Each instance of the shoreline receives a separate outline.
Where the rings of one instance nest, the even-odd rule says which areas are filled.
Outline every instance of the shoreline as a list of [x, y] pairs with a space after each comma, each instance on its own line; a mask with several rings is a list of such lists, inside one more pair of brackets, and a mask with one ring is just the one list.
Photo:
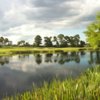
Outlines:
[[80, 51], [85, 51], [83, 50], [88, 51], [94, 51], [91, 47], [87, 48], [88, 47], [70, 47], [62, 48], [48, 47], [37, 47], [39, 48], [33, 47], [6, 47], [4, 48], [0, 48], [0, 56], [8, 55], [17, 54], [31, 53], [54, 53], [63, 52], [67, 52], [71, 51], [72, 52], [77, 51], [75, 52]]
[[99, 66], [93, 67], [86, 70], [87, 71], [83, 73], [76, 79], [67, 79], [62, 82], [57, 80], [54, 80], [49, 86], [48, 83], [44, 83], [44, 86], [40, 88], [35, 88], [35, 91], [33, 87], [33, 91], [28, 91], [21, 94], [16, 94], [15, 96], [7, 97], [6, 97], [2, 100], [34, 100], [32, 99], [37, 100], [74, 100], [78, 99], [79, 100], [83, 98], [85, 100], [99, 100], [100, 98], [100, 64]]

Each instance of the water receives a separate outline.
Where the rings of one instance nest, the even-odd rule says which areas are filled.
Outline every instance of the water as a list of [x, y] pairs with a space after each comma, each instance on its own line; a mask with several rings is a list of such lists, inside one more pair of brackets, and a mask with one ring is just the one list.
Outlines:
[[21, 55], [5, 56], [1, 56], [0, 59], [0, 98], [4, 97], [5, 95], [9, 95], [8, 96], [16, 94], [18, 92], [23, 92], [29, 90], [31, 90], [33, 86], [33, 84], [37, 86], [38, 87], [43, 85], [44, 81], [45, 81], [49, 83], [55, 78], [62, 80], [63, 80], [66, 78], [70, 77], [74, 78], [80, 75], [80, 73], [84, 72], [88, 67], [91, 67], [97, 64], [100, 64], [100, 52], [87, 52], [81, 51], [83, 52], [69, 52], [65, 53], [47, 54], [39, 53], [41, 54], [34, 53], [36, 54], [25, 54]]

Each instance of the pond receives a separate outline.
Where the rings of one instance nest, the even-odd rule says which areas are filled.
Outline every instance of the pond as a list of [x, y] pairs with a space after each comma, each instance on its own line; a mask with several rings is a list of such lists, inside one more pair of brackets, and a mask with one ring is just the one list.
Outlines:
[[32, 90], [33, 85], [37, 86], [38, 87], [42, 86], [44, 82], [45, 81], [49, 83], [54, 79], [57, 78], [55, 79], [63, 80], [70, 77], [75, 78], [78, 76], [88, 68], [98, 64], [100, 64], [100, 52], [95, 52], [91, 51], [91, 52], [82, 51], [80, 52], [69, 52], [63, 53], [65, 52], [59, 53], [54, 53], [56, 54], [49, 53], [47, 54], [43, 53], [25, 54], [6, 56], [0, 56], [0, 98], [1, 98], [7, 95], [8, 96], [13, 95], [19, 92], [23, 92], [28, 90]]

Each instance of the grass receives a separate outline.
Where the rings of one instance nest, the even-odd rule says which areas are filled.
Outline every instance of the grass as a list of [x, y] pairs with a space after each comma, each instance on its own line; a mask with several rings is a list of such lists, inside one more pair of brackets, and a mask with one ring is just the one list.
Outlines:
[[41, 47], [43, 48], [29, 47], [7, 47], [9, 48], [6, 47], [4, 48], [0, 48], [0, 55], [9, 55], [14, 54], [18, 54], [22, 53], [20, 54], [25, 53], [40, 53], [38, 52], [43, 53], [51, 53], [62, 52], [73, 51], [77, 51], [89, 49], [90, 51], [91, 48], [82, 47], [78, 48], [80, 47], [75, 47], [61, 48], [53, 48], [55, 47], [51, 48], [49, 48], [43, 47], [45, 48]]
[[64, 81], [63, 82], [55, 80], [54, 80], [49, 86], [46, 82], [42, 88], [38, 88], [30, 92], [26, 92], [22, 94], [17, 94], [16, 96], [8, 97], [2, 100], [100, 100], [100, 66], [96, 66], [98, 67], [94, 67], [90, 69], [89, 69], [84, 73], [76, 79], [67, 79]]

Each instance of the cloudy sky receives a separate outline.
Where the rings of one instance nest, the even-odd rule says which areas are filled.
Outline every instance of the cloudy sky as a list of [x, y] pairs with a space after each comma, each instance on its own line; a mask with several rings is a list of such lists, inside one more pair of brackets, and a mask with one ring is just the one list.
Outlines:
[[31, 42], [32, 42], [33, 39], [35, 35], [40, 34], [38, 35], [45, 36], [56, 35], [60, 33], [62, 33], [66, 35], [71, 35], [80, 34], [81, 37], [84, 41], [85, 37], [83, 33], [86, 27], [89, 23], [95, 19], [95, 16], [96, 12], [100, 11], [100, 0], [0, 0], [0, 36], [8, 37], [11, 40], [15, 43], [19, 40], [25, 40]]

